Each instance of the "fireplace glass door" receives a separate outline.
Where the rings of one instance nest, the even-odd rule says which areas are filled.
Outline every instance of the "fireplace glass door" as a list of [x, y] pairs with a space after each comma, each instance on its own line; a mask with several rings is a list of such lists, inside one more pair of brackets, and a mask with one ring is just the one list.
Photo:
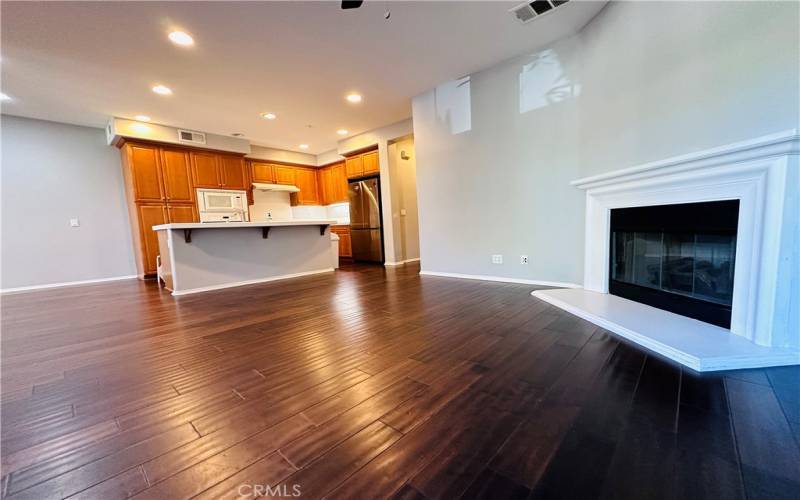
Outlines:
[[610, 280], [609, 287], [611, 293], [667, 310], [729, 328], [733, 291], [736, 245], [736, 227], [738, 220], [738, 201], [716, 202], [631, 208], [612, 210]]

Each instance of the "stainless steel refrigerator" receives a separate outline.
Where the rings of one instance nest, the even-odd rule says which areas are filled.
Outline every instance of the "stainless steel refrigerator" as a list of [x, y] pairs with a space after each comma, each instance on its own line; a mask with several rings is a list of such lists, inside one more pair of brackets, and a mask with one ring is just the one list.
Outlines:
[[375, 177], [359, 180], [350, 181], [348, 185], [348, 194], [350, 205], [350, 216], [351, 236], [353, 259], [357, 261], [363, 261], [384, 263], [381, 218], [381, 204], [379, 179]]

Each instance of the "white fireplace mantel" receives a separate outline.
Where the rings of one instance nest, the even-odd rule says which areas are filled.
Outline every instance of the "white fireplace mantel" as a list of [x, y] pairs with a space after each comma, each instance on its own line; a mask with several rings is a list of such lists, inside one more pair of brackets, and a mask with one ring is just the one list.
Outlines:
[[[776, 281], [779, 269], [787, 175], [788, 168], [797, 168], [797, 156], [800, 152], [800, 137], [795, 129], [763, 137], [573, 181], [573, 185], [586, 191], [586, 211], [584, 289], [592, 292], [608, 294], [610, 247], [610, 210], [619, 208], [738, 199], [740, 203], [730, 332], [760, 346], [772, 348], [787, 345], [787, 336], [793, 334], [780, 328], [773, 328], [776, 314]], [[547, 294], [534, 293], [547, 301]]]

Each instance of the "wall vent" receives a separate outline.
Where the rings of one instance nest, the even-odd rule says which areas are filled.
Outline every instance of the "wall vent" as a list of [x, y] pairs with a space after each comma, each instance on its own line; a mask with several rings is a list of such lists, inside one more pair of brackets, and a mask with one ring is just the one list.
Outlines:
[[206, 136], [204, 133], [191, 131], [178, 129], [178, 139], [180, 142], [184, 142], [196, 144], [206, 144]]
[[570, 0], [536, 0], [534, 1], [521, 4], [509, 10], [510, 13], [522, 24], [526, 24], [534, 19], [543, 15], [561, 6]]

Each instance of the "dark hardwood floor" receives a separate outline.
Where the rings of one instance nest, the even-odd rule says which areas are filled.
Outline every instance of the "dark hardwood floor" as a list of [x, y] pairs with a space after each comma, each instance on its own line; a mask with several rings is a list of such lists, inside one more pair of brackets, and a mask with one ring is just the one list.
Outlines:
[[87, 498], [236, 498], [239, 494], [315, 498], [675, 498], [800, 498], [800, 368], [794, 367], [700, 375], [626, 343], [606, 331], [530, 297], [531, 286], [418, 276], [417, 265], [392, 269], [351, 265], [331, 274], [176, 298], [148, 283], [133, 281], [6, 296], [2, 296], [2, 495], [8, 499]]

